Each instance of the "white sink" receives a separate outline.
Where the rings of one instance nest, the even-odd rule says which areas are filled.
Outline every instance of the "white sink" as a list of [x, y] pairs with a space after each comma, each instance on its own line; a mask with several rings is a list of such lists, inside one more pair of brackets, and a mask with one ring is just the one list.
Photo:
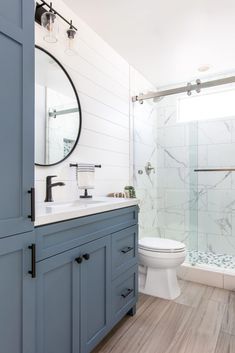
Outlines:
[[138, 199], [111, 198], [113, 197], [95, 197], [91, 199], [80, 199], [72, 201], [60, 202], [56, 202], [46, 203], [44, 202], [36, 204], [36, 218], [35, 225], [38, 226], [45, 224], [48, 224], [76, 218], [113, 210], [120, 208], [133, 206], [138, 204]]
[[53, 209], [62, 208], [70, 208], [85, 207], [89, 206], [102, 204], [107, 203], [107, 200], [100, 200], [84, 199], [80, 199], [82, 200], [78, 200], [71, 202], [63, 202], [59, 203], [57, 202], [45, 203], [45, 206], [49, 208], [55, 208]]

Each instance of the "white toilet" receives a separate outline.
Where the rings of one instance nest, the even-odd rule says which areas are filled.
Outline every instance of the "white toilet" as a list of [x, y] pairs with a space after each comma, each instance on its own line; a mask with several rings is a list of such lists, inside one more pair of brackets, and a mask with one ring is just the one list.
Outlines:
[[161, 238], [146, 237], [139, 240], [139, 289], [142, 293], [166, 299], [174, 299], [180, 295], [180, 289], [177, 278], [176, 271], [177, 267], [184, 262], [186, 255], [186, 251], [185, 244], [173, 240]]

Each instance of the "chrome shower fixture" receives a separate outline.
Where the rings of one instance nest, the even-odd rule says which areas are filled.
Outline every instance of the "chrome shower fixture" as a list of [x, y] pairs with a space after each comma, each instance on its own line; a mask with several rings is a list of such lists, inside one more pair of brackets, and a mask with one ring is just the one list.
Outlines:
[[152, 171], [155, 175], [155, 169], [152, 165], [151, 162], [148, 162], [145, 167], [146, 174], [149, 176], [151, 173]]

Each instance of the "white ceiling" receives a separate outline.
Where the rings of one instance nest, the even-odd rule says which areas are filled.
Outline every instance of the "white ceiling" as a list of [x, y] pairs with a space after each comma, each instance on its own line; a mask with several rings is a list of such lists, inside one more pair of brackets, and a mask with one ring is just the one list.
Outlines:
[[[188, 81], [196, 77], [201, 78], [218, 73], [228, 72], [235, 69], [235, 0], [229, 0], [98, 0], [64, 0], [68, 5], [93, 29], [108, 43], [132, 65], [154, 84], [159, 87]], [[205, 64], [211, 65], [210, 70], [205, 73], [199, 73], [197, 68]]]

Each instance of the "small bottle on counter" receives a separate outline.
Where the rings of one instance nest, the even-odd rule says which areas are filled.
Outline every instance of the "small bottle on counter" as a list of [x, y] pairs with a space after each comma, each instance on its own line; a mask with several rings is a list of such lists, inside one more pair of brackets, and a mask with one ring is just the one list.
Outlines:
[[132, 186], [127, 186], [123, 189], [125, 190], [125, 194], [127, 198], [136, 198], [135, 188]]

